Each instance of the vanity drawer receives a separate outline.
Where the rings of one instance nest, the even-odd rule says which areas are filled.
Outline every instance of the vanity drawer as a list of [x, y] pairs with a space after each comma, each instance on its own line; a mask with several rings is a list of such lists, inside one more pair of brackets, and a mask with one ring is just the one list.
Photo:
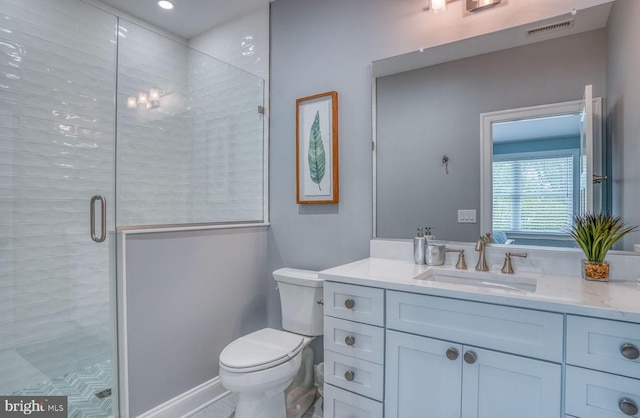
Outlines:
[[557, 362], [562, 362], [564, 326], [562, 314], [552, 313], [423, 295], [394, 291], [387, 291], [387, 328], [450, 341]]
[[[640, 413], [633, 413], [635, 408], [640, 409], [640, 381], [629, 378], [567, 365], [566, 372], [566, 413], [577, 417], [588, 418], [592, 417], [603, 418], [619, 418], [628, 416], [639, 417]], [[626, 413], [622, 410], [626, 407]]]
[[341, 389], [325, 384], [324, 387], [324, 416], [328, 418], [383, 418], [383, 408], [381, 403]]
[[324, 349], [375, 363], [382, 364], [384, 357], [384, 329], [379, 327], [330, 317], [324, 317]]
[[571, 364], [618, 374], [640, 379], [640, 357], [635, 357], [640, 355], [640, 324], [631, 323], [569, 315], [567, 319], [567, 363]]
[[324, 374], [325, 382], [362, 395], [371, 398], [382, 401], [383, 397], [383, 365], [377, 364], [351, 357], [346, 356], [330, 351], [325, 351], [324, 364]]
[[331, 282], [325, 282], [324, 287], [324, 314], [330, 316], [380, 326], [384, 326], [384, 290], [379, 288], [375, 288]]

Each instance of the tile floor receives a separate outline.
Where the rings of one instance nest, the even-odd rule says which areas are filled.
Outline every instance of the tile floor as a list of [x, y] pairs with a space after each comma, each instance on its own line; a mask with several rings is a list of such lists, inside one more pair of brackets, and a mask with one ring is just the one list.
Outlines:
[[44, 396], [48, 395], [63, 396], [68, 396], [68, 418], [105, 418], [111, 416], [111, 395], [100, 399], [95, 394], [111, 387], [111, 366], [109, 360], [82, 369], [78, 371], [65, 374], [59, 377], [41, 382], [10, 394], [16, 396]]

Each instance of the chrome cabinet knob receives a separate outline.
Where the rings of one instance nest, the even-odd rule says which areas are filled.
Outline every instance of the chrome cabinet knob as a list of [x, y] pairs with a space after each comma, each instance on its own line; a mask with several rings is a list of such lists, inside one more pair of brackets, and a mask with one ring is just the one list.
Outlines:
[[470, 364], [474, 364], [475, 363], [477, 359], [477, 355], [472, 351], [466, 351], [463, 357], [466, 363]]
[[355, 305], [355, 301], [352, 299], [346, 299], [344, 302], [345, 307], [348, 309], [352, 309]]
[[618, 404], [620, 409], [625, 415], [632, 416], [636, 415], [638, 412], [638, 407], [634, 401], [630, 399], [626, 398], [621, 398]]
[[638, 347], [633, 344], [629, 343], [625, 343], [620, 347], [620, 351], [623, 357], [632, 360], [638, 359], [640, 356], [640, 352], [638, 348]]
[[459, 354], [456, 348], [450, 347], [446, 352], [446, 357], [450, 360], [455, 360], [458, 358]]
[[346, 338], [345, 336], [345, 344], [348, 346], [353, 346], [355, 342], [355, 337], [351, 336], [347, 336]]
[[355, 373], [352, 371], [346, 371], [344, 375], [345, 379], [350, 382], [354, 380], [355, 376]]

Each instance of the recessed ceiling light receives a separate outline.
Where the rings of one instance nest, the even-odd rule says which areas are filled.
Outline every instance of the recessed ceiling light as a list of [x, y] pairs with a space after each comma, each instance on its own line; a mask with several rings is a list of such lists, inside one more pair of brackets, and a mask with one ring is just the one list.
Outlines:
[[173, 9], [174, 5], [170, 1], [162, 0], [160, 1], [158, 1], [158, 5], [162, 8], [168, 10]]

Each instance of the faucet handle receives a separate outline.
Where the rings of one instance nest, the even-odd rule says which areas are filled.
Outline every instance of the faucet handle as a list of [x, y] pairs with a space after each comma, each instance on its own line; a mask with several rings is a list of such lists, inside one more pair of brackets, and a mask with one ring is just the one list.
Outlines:
[[507, 257], [516, 257], [527, 258], [527, 253], [516, 253], [508, 252], [504, 255]]
[[505, 259], [504, 264], [501, 271], [506, 274], [514, 274], [513, 266], [512, 265], [511, 258], [512, 256], [524, 258], [527, 258], [527, 253], [516, 253], [506, 252], [505, 255]]
[[466, 270], [467, 268], [467, 264], [466, 264], [464, 251], [463, 249], [459, 251], [459, 255], [458, 260], [456, 264], [456, 269], [462, 269]]
[[464, 253], [464, 249], [451, 249], [447, 248], [445, 252], [455, 252], [459, 253], [458, 259], [456, 265], [456, 269], [462, 269], [466, 270], [467, 269], [467, 265], [465, 259]]

